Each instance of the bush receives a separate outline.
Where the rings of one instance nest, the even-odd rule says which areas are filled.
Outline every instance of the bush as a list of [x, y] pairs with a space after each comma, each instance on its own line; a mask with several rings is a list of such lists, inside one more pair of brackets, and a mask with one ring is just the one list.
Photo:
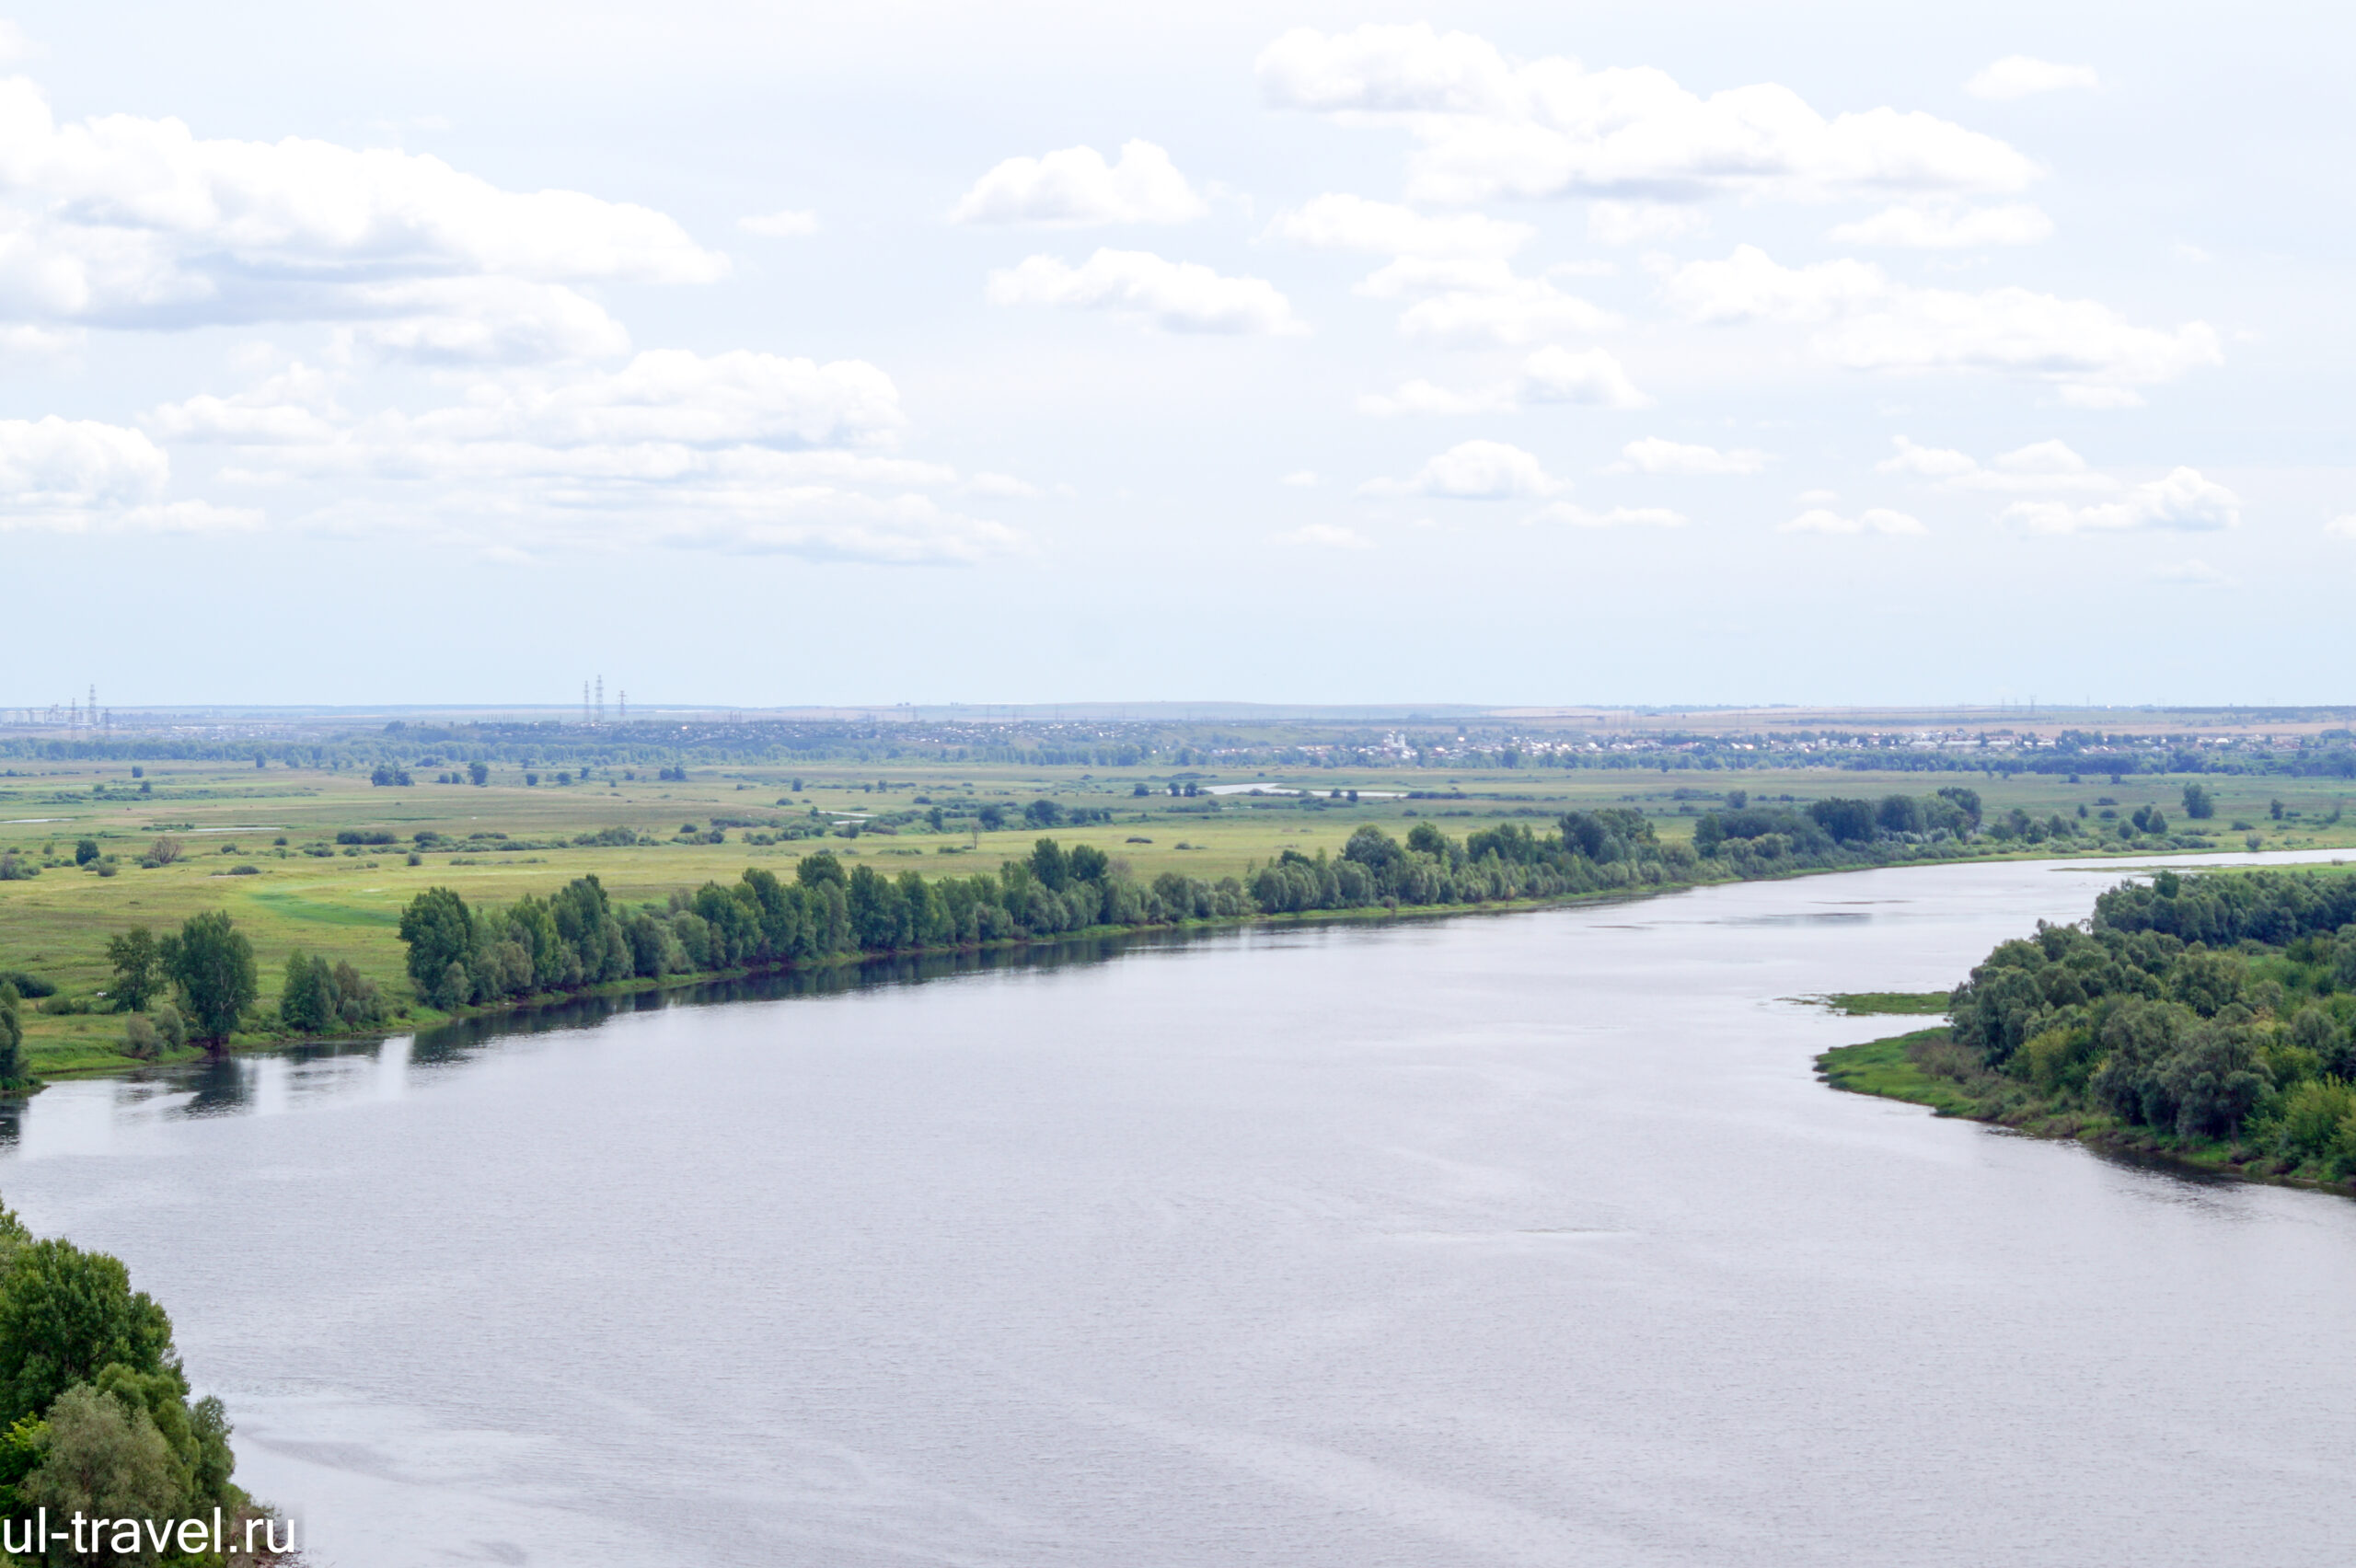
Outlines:
[[144, 1060], [153, 1060], [159, 1055], [162, 1047], [161, 1035], [152, 1020], [144, 1015], [133, 1013], [127, 1020], [122, 1048], [123, 1054]]
[[179, 859], [185, 851], [181, 840], [168, 836], [162, 836], [154, 841], [149, 853], [149, 858], [156, 866], [168, 865]]

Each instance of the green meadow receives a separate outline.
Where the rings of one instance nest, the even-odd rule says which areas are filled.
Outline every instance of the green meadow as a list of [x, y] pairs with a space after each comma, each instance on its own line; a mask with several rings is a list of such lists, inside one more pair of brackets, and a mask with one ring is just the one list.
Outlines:
[[[1041, 834], [1104, 849], [1146, 881], [1169, 869], [1213, 881], [1293, 850], [1338, 854], [1352, 830], [1371, 822], [1400, 836], [1420, 820], [1455, 836], [1516, 817], [1542, 829], [1565, 811], [1616, 805], [1643, 811], [1664, 840], [1689, 838], [1696, 817], [1738, 787], [1753, 804], [1916, 791], [1958, 780], [1980, 791], [1991, 819], [2016, 807], [2039, 819], [2085, 809], [2087, 828], [2150, 804], [2225, 849], [2356, 847], [2348, 780], [2207, 776], [2217, 813], [2195, 824], [2180, 813], [2181, 778], [2130, 775], [2125, 781], [1797, 768], [1663, 774], [1628, 769], [1379, 768], [1189, 774], [1196, 789], [1239, 791], [1172, 798], [1166, 771], [897, 761], [877, 767], [688, 766], [684, 778], [600, 767], [563, 784], [502, 767], [485, 783], [373, 784], [358, 771], [155, 762], [27, 764], [0, 781], [0, 850], [39, 875], [0, 882], [0, 969], [34, 974], [69, 997], [92, 998], [110, 984], [105, 940], [137, 924], [166, 933], [197, 912], [225, 909], [255, 944], [269, 1007], [288, 953], [298, 949], [351, 963], [400, 1002], [410, 997], [396, 927], [401, 909], [424, 887], [448, 885], [472, 904], [500, 904], [594, 873], [618, 903], [653, 901], [763, 865], [786, 876], [800, 857], [820, 847], [884, 870], [963, 875], [1023, 855]], [[123, 1022], [107, 1012], [46, 1012], [29, 1003], [24, 1014], [30, 1066], [44, 1075], [135, 1066], [118, 1052]], [[1057, 820], [1048, 828], [1022, 815], [1043, 800]], [[637, 843], [576, 843], [619, 827]], [[74, 863], [82, 839], [94, 841], [98, 860]], [[976, 816], [990, 804], [1004, 825], [986, 830]], [[2051, 847], [2073, 856], [2089, 852], [2082, 838]]]

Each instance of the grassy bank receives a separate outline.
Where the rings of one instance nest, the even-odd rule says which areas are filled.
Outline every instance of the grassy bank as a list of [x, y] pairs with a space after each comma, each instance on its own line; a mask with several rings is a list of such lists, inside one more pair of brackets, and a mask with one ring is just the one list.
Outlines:
[[2108, 1153], [2129, 1156], [2202, 1172], [2356, 1195], [2356, 1180], [2330, 1178], [2298, 1170], [2240, 1140], [2189, 1136], [2129, 1124], [2040, 1096], [2018, 1079], [1981, 1066], [1978, 1054], [1956, 1040], [1948, 1028], [1939, 1027], [1832, 1049], [1816, 1057], [1816, 1070], [1829, 1088], [1923, 1105], [1937, 1115], [1979, 1121], [2042, 1137], [2073, 1139]]

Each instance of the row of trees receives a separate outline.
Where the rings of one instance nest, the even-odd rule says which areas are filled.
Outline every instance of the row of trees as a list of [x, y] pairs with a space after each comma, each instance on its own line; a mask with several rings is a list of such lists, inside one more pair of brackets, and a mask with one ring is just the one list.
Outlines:
[[2326, 871], [2158, 872], [2148, 884], [2128, 883], [2104, 894], [2085, 928], [2040, 924], [2034, 937], [2001, 943], [1953, 995], [1953, 1033], [1984, 1068], [2018, 1085], [2022, 1110], [2096, 1114], [2185, 1140], [2236, 1140], [2293, 1170], [2345, 1177], [2356, 1170], [2356, 876]]
[[[420, 998], [435, 1007], [482, 1006], [623, 980], [704, 971], [784, 967], [852, 955], [963, 947], [1087, 929], [1364, 907], [1441, 906], [1692, 884], [1809, 864], [1866, 864], [1933, 851], [1876, 832], [1846, 844], [1811, 815], [1781, 811], [1720, 813], [1715, 855], [1662, 840], [1639, 811], [1612, 808], [1565, 813], [1545, 833], [1511, 822], [1453, 839], [1433, 823], [1418, 823], [1403, 842], [1371, 824], [1356, 830], [1338, 856], [1288, 850], [1242, 876], [1206, 880], [1172, 870], [1145, 882], [1101, 848], [1039, 838], [1027, 858], [1005, 861], [997, 872], [930, 880], [911, 870], [895, 876], [821, 852], [802, 858], [789, 880], [760, 868], [636, 908], [615, 904], [594, 874], [502, 907], [475, 906], [452, 888], [433, 887], [413, 899], [399, 921], [409, 972]], [[1933, 798], [1959, 827], [1976, 819], [1977, 799]], [[1769, 852], [1756, 840], [1780, 831], [1791, 847]]]

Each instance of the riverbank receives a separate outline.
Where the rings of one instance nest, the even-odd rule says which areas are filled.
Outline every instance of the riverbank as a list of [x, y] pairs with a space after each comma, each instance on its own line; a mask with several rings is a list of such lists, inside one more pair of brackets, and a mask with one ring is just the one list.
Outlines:
[[2077, 1141], [2109, 1156], [2162, 1165], [2174, 1170], [2356, 1196], [2356, 1181], [2300, 1174], [2240, 1140], [2186, 1137], [2054, 1104], [2020, 1081], [1980, 1066], [1974, 1053], [1944, 1025], [1826, 1051], [1814, 1059], [1817, 1074], [1832, 1090], [1923, 1105], [1937, 1116], [1974, 1120], [2033, 1136]]

